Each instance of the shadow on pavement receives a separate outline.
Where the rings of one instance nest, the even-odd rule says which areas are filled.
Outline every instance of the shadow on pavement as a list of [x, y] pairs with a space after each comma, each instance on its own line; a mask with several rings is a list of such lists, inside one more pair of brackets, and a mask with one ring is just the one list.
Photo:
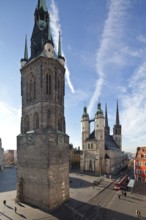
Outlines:
[[69, 179], [70, 184], [70, 188], [79, 188], [93, 186], [93, 183], [89, 182], [78, 177], [79, 178], [71, 177]]
[[110, 220], [108, 219], [113, 220], [135, 220], [138, 218], [133, 216], [132, 216], [118, 212], [113, 210], [107, 209], [97, 205], [98, 206], [94, 205], [83, 202], [78, 201], [78, 200], [71, 199], [63, 205], [57, 209], [49, 213], [52, 215], [62, 220], [72, 220], [76, 219], [81, 220]]

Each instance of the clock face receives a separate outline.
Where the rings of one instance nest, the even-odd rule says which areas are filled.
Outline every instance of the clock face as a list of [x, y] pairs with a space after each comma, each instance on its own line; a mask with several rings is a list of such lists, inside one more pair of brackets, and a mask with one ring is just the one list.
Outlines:
[[27, 139], [29, 144], [33, 143], [33, 134], [29, 133], [31, 134], [27, 134]]

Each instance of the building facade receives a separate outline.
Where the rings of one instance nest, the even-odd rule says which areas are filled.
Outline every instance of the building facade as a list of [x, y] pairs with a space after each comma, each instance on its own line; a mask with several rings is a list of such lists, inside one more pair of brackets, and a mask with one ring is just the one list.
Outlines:
[[134, 176], [136, 181], [146, 182], [146, 147], [138, 147], [136, 153], [134, 160]]
[[2, 141], [0, 137], [0, 170], [3, 170], [4, 166], [4, 149], [2, 147]]
[[[120, 124], [119, 117], [118, 103], [117, 101], [116, 116], [116, 122], [113, 129], [113, 135], [110, 135], [110, 128], [108, 125], [108, 120], [107, 107], [106, 105], [105, 112], [105, 117], [101, 108], [101, 104], [99, 102], [97, 107], [97, 111], [93, 120], [90, 120], [89, 115], [87, 112], [87, 108], [85, 106], [84, 108], [81, 122], [82, 136], [82, 148], [83, 152], [81, 156], [80, 166], [81, 172], [88, 171], [92, 172], [98, 175], [109, 174], [115, 174], [121, 169], [125, 166], [124, 163], [124, 159], [125, 157], [123, 152], [122, 151], [122, 129]], [[90, 130], [91, 128], [90, 123], [94, 123], [94, 129], [91, 133]]]
[[17, 163], [17, 150], [6, 150], [4, 153], [4, 160], [6, 165], [16, 165]]
[[65, 61], [61, 51], [61, 38], [59, 32], [58, 45], [58, 53], [55, 52], [54, 45], [50, 29], [50, 16], [47, 9], [45, 0], [38, 0], [34, 15], [34, 26], [31, 38], [31, 54], [29, 58], [28, 54], [27, 43], [27, 37], [25, 40], [24, 56], [21, 60], [21, 86], [22, 106], [21, 131], [17, 138], [17, 157], [18, 161], [17, 178], [17, 199], [23, 202], [48, 210], [50, 210], [60, 205], [69, 198], [69, 137], [66, 133], [64, 110], [65, 80]]

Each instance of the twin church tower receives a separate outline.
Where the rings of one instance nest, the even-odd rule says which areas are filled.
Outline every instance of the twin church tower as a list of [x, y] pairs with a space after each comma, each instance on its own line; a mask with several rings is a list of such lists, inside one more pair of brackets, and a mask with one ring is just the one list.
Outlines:
[[[82, 147], [83, 153], [81, 156], [80, 167], [82, 172], [87, 171], [93, 172], [98, 175], [109, 174], [116, 174], [123, 166], [124, 168], [124, 155], [122, 151], [122, 136], [121, 127], [119, 119], [119, 117], [118, 102], [117, 101], [116, 114], [116, 122], [113, 129], [113, 135], [110, 134], [110, 129], [108, 124], [108, 120], [107, 107], [106, 105], [105, 112], [105, 117], [100, 105], [102, 104], [98, 103], [98, 104], [94, 119], [92, 121], [89, 117], [89, 114], [87, 113], [87, 109], [85, 106], [83, 113], [81, 122], [82, 128]], [[90, 123], [94, 121], [94, 129], [91, 133], [90, 131]]]
[[65, 60], [62, 55], [60, 34], [59, 32], [58, 45], [58, 53], [55, 52], [54, 45], [50, 29], [50, 18], [45, 0], [38, 0], [34, 15], [34, 26], [31, 38], [31, 54], [29, 58], [28, 54], [27, 43], [27, 37], [25, 40], [25, 45], [24, 56], [21, 60], [21, 86], [22, 106], [21, 131], [17, 138], [18, 167], [17, 172], [17, 199], [23, 202], [37, 206], [48, 210], [56, 207], [69, 198], [69, 137], [66, 133], [64, 111], [65, 79]]

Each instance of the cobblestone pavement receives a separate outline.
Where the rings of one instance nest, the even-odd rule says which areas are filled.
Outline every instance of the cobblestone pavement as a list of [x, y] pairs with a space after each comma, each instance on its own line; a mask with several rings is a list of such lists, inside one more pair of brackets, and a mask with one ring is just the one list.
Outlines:
[[[78, 173], [70, 173], [70, 200], [63, 205], [59, 208], [49, 213], [44, 212], [36, 208], [28, 206], [25, 204], [16, 204], [15, 201], [16, 194], [16, 190], [9, 189], [10, 191], [0, 193], [0, 220], [19, 220], [23, 219], [32, 220], [58, 220], [56, 219], [65, 220], [103, 220], [132, 220], [137, 219], [135, 215], [135, 211], [137, 207], [141, 210], [142, 214], [142, 219], [145, 219], [146, 213], [146, 188], [144, 184], [143, 187], [136, 185], [133, 194], [130, 192], [127, 193], [127, 197], [121, 196], [120, 200], [118, 199], [117, 192], [113, 190], [112, 180], [107, 178], [102, 178], [102, 181], [100, 182], [100, 178], [93, 176], [85, 175]], [[93, 181], [99, 182], [98, 186], [93, 185]], [[3, 204], [3, 200], [7, 201], [6, 205]], [[15, 207], [17, 207], [17, 213], [15, 213]], [[0, 186], [1, 188], [1, 181]]]
[[[70, 176], [70, 201], [63, 206], [59, 209], [52, 212], [53, 214], [46, 213], [36, 208], [31, 207], [26, 205], [27, 204], [21, 204], [19, 205], [15, 203], [16, 191], [17, 190], [14, 190], [6, 192], [1, 192], [0, 195], [0, 220], [19, 220], [23, 219], [32, 220], [52, 220], [61, 219], [58, 215], [60, 212], [64, 214], [68, 217], [68, 213], [72, 216], [75, 208], [84, 202], [84, 203], [88, 201], [89, 199], [100, 191], [104, 189], [111, 181], [111, 180], [106, 179], [100, 183], [98, 187], [97, 186], [93, 186], [93, 181], [98, 180], [100, 179], [94, 176], [83, 175], [78, 173], [71, 173]], [[67, 219], [63, 217], [62, 219], [70, 220], [73, 218], [67, 218]], [[5, 199], [7, 201], [5, 206], [3, 203]], [[17, 213], [15, 213], [15, 207], [17, 207]], [[73, 212], [71, 209], [72, 206]], [[58, 213], [57, 215], [55, 214]]]

